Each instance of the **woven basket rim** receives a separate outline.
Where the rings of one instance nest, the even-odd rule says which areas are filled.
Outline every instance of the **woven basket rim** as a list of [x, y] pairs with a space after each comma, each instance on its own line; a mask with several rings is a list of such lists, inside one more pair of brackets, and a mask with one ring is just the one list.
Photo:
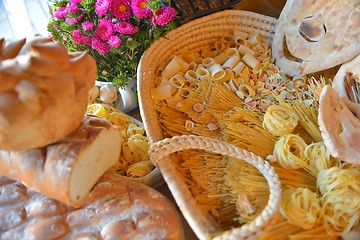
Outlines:
[[[257, 32], [270, 42], [274, 34], [277, 20], [275, 18], [266, 16], [256, 13], [240, 10], [224, 10], [186, 23], [168, 33], [166, 36], [155, 41], [144, 53], [139, 63], [137, 74], [137, 81], [140, 113], [143, 120], [145, 130], [149, 139], [152, 144], [164, 139], [164, 136], [158, 120], [158, 114], [153, 103], [151, 96], [151, 90], [154, 86], [156, 69], [157, 69], [161, 61], [167, 61], [176, 53], [186, 50], [196, 49], [205, 44], [213, 41], [225, 33], [230, 33], [239, 28], [248, 32]], [[219, 232], [215, 222], [208, 216], [195, 207], [197, 204], [181, 178], [177, 176], [176, 171], [169, 158], [165, 160], [158, 162], [158, 166], [176, 202], [189, 224], [200, 239], [210, 239]], [[243, 234], [239, 228], [237, 228], [224, 232], [224, 236], [218, 236], [223, 239], [230, 239]], [[257, 222], [258, 225], [263, 223]]]

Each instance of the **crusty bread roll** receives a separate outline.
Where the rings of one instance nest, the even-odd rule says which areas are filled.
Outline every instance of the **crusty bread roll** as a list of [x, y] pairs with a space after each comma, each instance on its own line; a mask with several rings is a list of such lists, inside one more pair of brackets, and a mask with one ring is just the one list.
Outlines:
[[75, 130], [80, 124], [86, 109], [89, 89], [93, 86], [96, 76], [96, 64], [94, 59], [85, 52], [68, 53], [67, 49], [61, 44], [44, 37], [37, 37], [26, 42], [22, 40], [10, 42], [0, 41], [0, 149], [15, 151], [45, 146], [61, 139]]
[[118, 175], [109, 176], [113, 173], [107, 173], [96, 184], [79, 209], [75, 209], [38, 193], [17, 182], [11, 182], [4, 177], [0, 178], [0, 234], [1, 240], [43, 239], [109, 239], [114, 240], [118, 239], [125, 240], [129, 239], [158, 240], [177, 240], [184, 239], [184, 234], [178, 211], [170, 201], [159, 192], [145, 185], [131, 181]]
[[40, 192], [57, 200], [73, 206], [79, 206], [99, 178], [112, 166], [118, 161], [121, 149], [122, 139], [120, 133], [116, 127], [106, 120], [95, 116], [86, 115], [81, 125], [72, 133], [63, 139], [53, 144], [41, 148], [37, 148], [21, 151], [12, 151], [0, 150], [0, 173], [10, 178], [24, 183], [28, 186]]

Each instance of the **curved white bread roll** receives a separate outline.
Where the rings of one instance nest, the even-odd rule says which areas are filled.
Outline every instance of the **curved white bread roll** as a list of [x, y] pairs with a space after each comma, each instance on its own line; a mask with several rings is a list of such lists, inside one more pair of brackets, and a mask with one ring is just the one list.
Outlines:
[[134, 182], [118, 175], [111, 176], [112, 173], [106, 173], [97, 183], [94, 188], [89, 194], [79, 209], [75, 209], [55, 200], [49, 198], [32, 190], [17, 182], [11, 182], [7, 179], [0, 176], [0, 232], [0, 238], [4, 240], [41, 239], [110, 239], [114, 240], [119, 239], [123, 240], [132, 239], [155, 240], [183, 240], [184, 236], [182, 225], [177, 210], [171, 202], [159, 192], [143, 184]]
[[342, 101], [335, 91], [330, 85], [326, 85], [323, 89], [320, 96], [319, 111], [318, 120], [319, 126], [325, 145], [333, 157], [339, 158], [341, 160], [355, 164], [360, 164], [360, 119], [355, 117]]
[[3, 39], [0, 43], [0, 149], [9, 150], [22, 150], [45, 146], [61, 139], [75, 130], [80, 124], [86, 109], [89, 89], [93, 86], [96, 76], [96, 64], [94, 59], [85, 52], [68, 53], [67, 49], [61, 44], [44, 37], [37, 37], [26, 42], [22, 40], [6, 43]]
[[316, 72], [333, 67], [348, 61], [360, 54], [360, 6], [359, 1], [346, 1], [346, 5], [343, 1], [321, 0], [323, 1], [305, 0], [300, 1], [294, 0], [287, 0], [285, 5], [280, 14], [272, 43], [273, 56], [276, 60], [276, 64], [282, 71], [291, 76], [303, 75]]
[[358, 89], [357, 89], [355, 85], [347, 84], [345, 82], [352, 80], [348, 78], [350, 74], [350, 76], [359, 80], [358, 85], [360, 85], [360, 54], [350, 61], [342, 65], [336, 74], [334, 78], [332, 86], [346, 106], [360, 119], [360, 97], [359, 92], [353, 101], [349, 95], [354, 96], [354, 90], [356, 93]]
[[99, 178], [112, 166], [118, 161], [121, 149], [122, 139], [119, 131], [111, 123], [104, 119], [95, 116], [87, 115], [78, 129], [60, 141], [42, 148], [37, 148], [21, 151], [10, 151], [0, 150], [0, 173], [12, 179], [22, 182], [26, 185], [40, 192], [57, 200], [73, 206], [79, 206]]

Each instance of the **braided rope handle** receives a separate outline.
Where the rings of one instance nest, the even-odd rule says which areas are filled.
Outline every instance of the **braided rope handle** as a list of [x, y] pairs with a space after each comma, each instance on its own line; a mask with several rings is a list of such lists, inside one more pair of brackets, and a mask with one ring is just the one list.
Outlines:
[[198, 149], [207, 151], [236, 158], [237, 159], [245, 161], [254, 167], [263, 174], [268, 183], [270, 192], [267, 206], [263, 210], [252, 222], [243, 225], [239, 228], [235, 228], [224, 232], [221, 236], [216, 237], [216, 239], [229, 239], [250, 238], [256, 236], [272, 219], [279, 207], [281, 191], [279, 178], [274, 169], [267, 161], [265, 161], [260, 157], [246, 150], [236, 147], [232, 145], [212, 138], [192, 135], [182, 135], [164, 139], [154, 143], [150, 146], [149, 153], [151, 159], [156, 165], [158, 161], [164, 160], [169, 154], [188, 149]]

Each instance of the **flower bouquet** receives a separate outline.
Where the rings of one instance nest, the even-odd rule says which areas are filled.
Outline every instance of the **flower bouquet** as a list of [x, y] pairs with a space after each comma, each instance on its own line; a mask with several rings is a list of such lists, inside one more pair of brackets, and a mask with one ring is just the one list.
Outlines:
[[175, 10], [170, 5], [170, 0], [165, 1], [157, 0], [56, 0], [51, 2], [50, 12], [51, 18], [48, 24], [48, 29], [50, 36], [55, 40], [63, 43], [69, 51], [82, 51], [86, 50], [97, 60], [97, 80], [107, 82], [111, 82], [118, 87], [124, 87], [127, 82], [135, 76], [139, 61], [143, 53], [151, 44], [156, 39], [177, 26], [174, 21], [175, 15]]

